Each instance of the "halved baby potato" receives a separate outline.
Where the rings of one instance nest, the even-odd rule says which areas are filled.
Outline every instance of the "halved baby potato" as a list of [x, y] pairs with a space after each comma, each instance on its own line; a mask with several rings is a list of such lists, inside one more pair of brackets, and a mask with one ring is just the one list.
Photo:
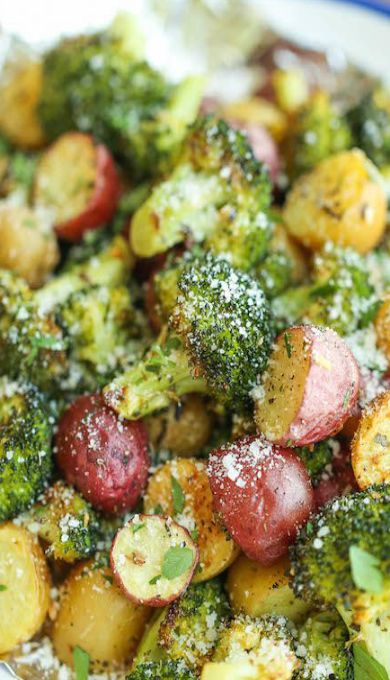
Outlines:
[[[213, 508], [213, 500], [205, 463], [199, 460], [188, 458], [178, 458], [168, 462], [158, 469], [150, 479], [144, 499], [145, 512], [151, 513], [160, 508], [162, 513], [171, 516], [175, 516], [175, 520], [189, 530], [199, 548], [199, 568], [193, 579], [193, 583], [210, 579], [222, 572], [232, 563], [239, 553], [239, 549], [233, 541], [220, 521]], [[175, 496], [179, 495], [179, 499], [175, 500]]]
[[119, 199], [120, 189], [119, 180], [111, 154], [104, 145], [96, 143], [90, 135], [78, 132], [69, 132], [60, 136], [43, 155], [37, 167], [34, 188], [34, 197], [36, 204], [50, 211], [56, 226], [56, 232], [61, 238], [73, 242], [79, 241], [87, 230], [97, 228], [112, 218]]
[[276, 340], [263, 381], [263, 392], [255, 400], [255, 421], [259, 431], [269, 440], [281, 445], [292, 446], [303, 446], [320, 441], [340, 431], [357, 400], [360, 382], [360, 372], [352, 353], [343, 339], [329, 328], [306, 325], [292, 327], [281, 333]]
[[25, 54], [16, 60], [11, 60], [4, 68], [0, 84], [0, 129], [9, 139], [15, 145], [22, 148], [33, 149], [42, 146], [45, 140], [44, 133], [38, 118], [37, 108], [42, 88], [43, 78], [41, 62]]
[[60, 256], [57, 240], [50, 224], [43, 215], [29, 207], [7, 203], [3, 203], [0, 208], [0, 267], [15, 272], [25, 279], [31, 288], [36, 288], [43, 285], [58, 263]]
[[244, 555], [240, 555], [229, 570], [226, 584], [230, 602], [235, 613], [244, 613], [252, 617], [268, 615], [285, 616], [295, 622], [301, 621], [310, 608], [303, 600], [297, 599], [289, 585], [289, 578], [288, 574], [290, 565], [288, 558], [284, 556], [271, 566], [264, 566], [250, 559]]
[[373, 484], [390, 483], [390, 390], [375, 399], [369, 405], [363, 413], [353, 441], [351, 450], [353, 470], [360, 489], [364, 489]]
[[289, 233], [306, 247], [317, 251], [329, 241], [345, 247], [352, 247], [363, 255], [375, 247], [383, 235], [386, 223], [387, 203], [385, 192], [381, 184], [378, 171], [361, 150], [353, 149], [330, 157], [321, 162], [315, 168], [298, 179], [288, 195], [283, 215], [286, 227]]
[[73, 650], [77, 645], [89, 654], [92, 669], [97, 671], [117, 667], [132, 660], [152, 610], [129, 601], [113, 581], [113, 575], [105, 556], [99, 556], [95, 559], [80, 564], [71, 571], [61, 588], [59, 610], [54, 624], [52, 636], [55, 651], [60, 660], [70, 666], [73, 666]]
[[25, 529], [12, 523], [5, 523], [0, 526], [0, 655], [10, 652], [20, 643], [28, 640], [39, 631], [45, 619], [50, 604], [50, 578], [45, 558], [35, 536]]
[[111, 550], [110, 561], [116, 582], [131, 601], [153, 607], [162, 607], [178, 598], [189, 585], [198, 562], [198, 549], [187, 530], [168, 517], [156, 515], [137, 514], [116, 534]]

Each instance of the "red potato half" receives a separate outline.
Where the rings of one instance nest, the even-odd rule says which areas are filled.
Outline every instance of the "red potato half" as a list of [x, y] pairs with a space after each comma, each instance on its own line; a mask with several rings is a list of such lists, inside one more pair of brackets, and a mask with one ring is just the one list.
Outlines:
[[210, 456], [208, 471], [216, 511], [220, 513], [223, 521], [234, 540], [248, 557], [264, 565], [271, 564], [287, 553], [288, 547], [295, 539], [298, 528], [305, 523], [314, 507], [313, 491], [309, 476], [304, 465], [292, 449], [282, 448], [268, 442], [262, 437], [251, 436], [243, 438], [214, 451]]
[[78, 242], [87, 230], [96, 228], [113, 218], [120, 195], [120, 183], [111, 154], [104, 145], [95, 143], [90, 135], [77, 132], [64, 133], [43, 155], [37, 169], [34, 188], [34, 199], [37, 204], [49, 210], [53, 214], [57, 235], [67, 241]]
[[346, 342], [330, 329], [307, 325], [302, 325], [289, 328], [280, 334], [276, 341], [263, 382], [261, 395], [255, 399], [255, 421], [258, 429], [267, 439], [281, 445], [304, 446], [320, 441], [335, 434], [341, 430], [357, 401], [360, 383], [360, 374], [358, 366]]
[[67, 482], [77, 488], [94, 507], [105, 512], [117, 514], [133, 508], [137, 502], [146, 484], [149, 464], [148, 445], [146, 430], [140, 421], [121, 421], [115, 413], [105, 405], [103, 398], [100, 394], [78, 397], [64, 413], [60, 421], [56, 438], [57, 462]]
[[189, 585], [197, 565], [199, 556], [197, 547], [191, 538], [189, 532], [170, 518], [157, 515], [137, 514], [118, 532], [112, 546], [110, 560], [115, 580], [127, 597], [135, 603], [156, 607], [162, 607], [178, 598]]

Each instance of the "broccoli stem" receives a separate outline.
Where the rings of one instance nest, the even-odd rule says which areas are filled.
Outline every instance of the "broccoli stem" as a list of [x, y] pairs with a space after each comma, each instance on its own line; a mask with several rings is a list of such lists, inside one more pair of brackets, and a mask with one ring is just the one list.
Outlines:
[[176, 336], [171, 336], [162, 344], [154, 344], [142, 362], [127, 371], [108, 385], [104, 390], [105, 400], [122, 417], [132, 420], [141, 418], [149, 414], [167, 407], [173, 400], [190, 393], [208, 393], [208, 388], [205, 379], [193, 376], [188, 359], [180, 341]]

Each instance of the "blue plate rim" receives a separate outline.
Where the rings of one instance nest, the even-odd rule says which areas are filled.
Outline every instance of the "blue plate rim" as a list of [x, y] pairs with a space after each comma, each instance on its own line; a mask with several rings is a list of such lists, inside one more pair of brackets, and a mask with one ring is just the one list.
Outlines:
[[354, 5], [376, 13], [381, 14], [387, 17], [390, 17], [390, 4], [379, 0], [330, 0], [333, 2], [340, 4], [345, 4]]

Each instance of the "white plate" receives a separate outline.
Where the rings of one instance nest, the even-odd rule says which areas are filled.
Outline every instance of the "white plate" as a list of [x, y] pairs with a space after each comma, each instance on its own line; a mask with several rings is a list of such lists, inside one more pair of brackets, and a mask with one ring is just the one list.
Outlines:
[[[254, 10], [265, 17], [276, 29], [287, 36], [317, 47], [342, 49], [355, 63], [390, 81], [390, 3], [386, 6], [387, 0], [277, 0], [249, 0]], [[79, 32], [88, 27], [97, 27], [108, 23], [116, 12], [121, 9], [133, 10], [144, 15], [149, 0], [65, 0], [0, 0], [0, 22], [3, 29], [16, 33], [34, 45], [50, 42], [59, 35]], [[185, 54], [183, 47], [175, 44], [170, 33], [169, 41], [165, 32], [165, 43], [158, 34], [158, 30], [152, 21], [149, 32], [148, 57], [171, 74], [181, 76], [194, 68], [194, 59]], [[238, 0], [203, 0], [212, 9], [235, 5]], [[190, 0], [169, 0], [170, 7], [184, 15], [184, 9]], [[198, 63], [202, 60], [202, 50], [198, 49]]]

